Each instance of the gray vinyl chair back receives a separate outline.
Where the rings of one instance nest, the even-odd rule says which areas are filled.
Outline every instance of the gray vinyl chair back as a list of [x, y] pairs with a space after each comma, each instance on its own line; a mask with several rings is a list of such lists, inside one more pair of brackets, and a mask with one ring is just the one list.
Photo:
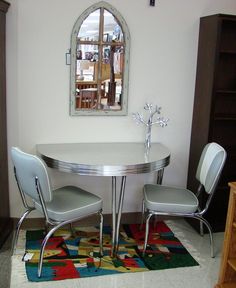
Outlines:
[[46, 203], [52, 201], [52, 192], [50, 182], [48, 175], [47, 169], [45, 164], [39, 157], [25, 153], [16, 147], [12, 147], [11, 152], [12, 161], [15, 168], [15, 171], [19, 186], [22, 192], [23, 193], [31, 197], [35, 201], [40, 203], [40, 201], [35, 181], [37, 177], [40, 184], [40, 189], [42, 193], [43, 198]]
[[207, 144], [203, 150], [200, 158], [197, 170], [196, 175], [197, 180], [204, 186], [205, 192], [209, 194], [213, 193], [219, 180], [226, 158], [226, 152], [223, 147], [222, 147], [216, 143], [212, 142], [212, 143]]

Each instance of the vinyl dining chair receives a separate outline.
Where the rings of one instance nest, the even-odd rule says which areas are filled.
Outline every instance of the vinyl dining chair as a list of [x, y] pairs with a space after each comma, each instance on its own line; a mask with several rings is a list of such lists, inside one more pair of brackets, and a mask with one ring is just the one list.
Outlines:
[[[67, 224], [69, 224], [96, 213], [100, 214], [100, 225], [99, 244], [100, 254], [102, 257], [103, 251], [102, 238], [103, 228], [102, 199], [95, 195], [80, 188], [73, 186], [66, 186], [53, 190], [51, 186], [50, 180], [46, 164], [37, 156], [25, 153], [16, 147], [12, 147], [11, 153], [16, 181], [18, 186], [23, 204], [26, 210], [20, 219], [17, 225], [13, 246], [13, 252], [16, 246], [21, 226], [24, 220], [31, 211], [36, 210], [44, 215], [47, 226], [51, 226], [51, 230], [47, 231], [41, 245], [38, 267], [38, 277], [41, 277], [42, 271], [44, 251], [48, 240], [57, 229]], [[31, 198], [33, 205], [29, 205], [27, 201], [27, 197]]]
[[[189, 190], [184, 188], [173, 187], [155, 184], [148, 184], [144, 185], [143, 198], [142, 215], [144, 218], [145, 211], [147, 212], [145, 237], [143, 249], [143, 254], [145, 254], [147, 246], [149, 233], [149, 224], [150, 220], [153, 215], [196, 218], [200, 221], [201, 234], [203, 235], [203, 223], [209, 231], [211, 251], [211, 257], [214, 257], [214, 247], [212, 231], [211, 227], [208, 221], [203, 217], [209, 206], [215, 191], [216, 186], [219, 180], [226, 158], [226, 153], [223, 147], [222, 147], [216, 143], [209, 143], [204, 148], [201, 155], [196, 174], [196, 178], [199, 182], [199, 186], [196, 194]], [[200, 194], [205, 192], [207, 196], [205, 207], [200, 207], [198, 198]]]

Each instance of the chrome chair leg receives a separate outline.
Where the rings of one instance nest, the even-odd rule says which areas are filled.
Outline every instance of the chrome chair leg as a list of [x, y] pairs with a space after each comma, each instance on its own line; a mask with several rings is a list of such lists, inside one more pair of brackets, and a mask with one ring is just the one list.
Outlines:
[[141, 223], [139, 229], [142, 230], [143, 228], [144, 219], [145, 211], [145, 207], [144, 198], [142, 201], [142, 208]]
[[[200, 234], [203, 238], [204, 234], [204, 230], [203, 223], [201, 220], [199, 224], [200, 225], [199, 228]], [[198, 212], [202, 211], [200, 210], [202, 209], [198, 208]]]
[[153, 214], [151, 213], [149, 213], [146, 219], [146, 224], [145, 237], [143, 249], [143, 257], [145, 254], [147, 245], [149, 233], [149, 224], [150, 218], [151, 218]]
[[[41, 277], [42, 273], [43, 260], [44, 252], [46, 245], [49, 239], [53, 234], [56, 230], [63, 226], [67, 224], [69, 224], [72, 222], [66, 221], [64, 222], [62, 222], [57, 225], [52, 227], [52, 228], [47, 234], [44, 238], [41, 245], [39, 260], [38, 265], [38, 273], [37, 273], [39, 278]], [[101, 216], [100, 225], [100, 249], [103, 249], [102, 244], [103, 222], [103, 216], [101, 211], [100, 213], [100, 218]], [[79, 219], [75, 219], [73, 220], [77, 220]]]
[[24, 220], [29, 214], [30, 212], [34, 210], [34, 208], [31, 209], [30, 207], [29, 210], [28, 208], [21, 217], [17, 224], [15, 233], [12, 247], [12, 255], [13, 255], [16, 248], [17, 243], [19, 235], [19, 232], [22, 224]]
[[210, 241], [211, 257], [213, 258], [215, 257], [214, 250], [214, 243], [212, 229], [208, 221], [202, 217], [200, 216], [198, 217], [193, 217], [195, 218], [199, 220], [200, 220], [200, 222], [205, 224], [209, 232]]
[[45, 235], [49, 232], [50, 228], [49, 222], [48, 224], [45, 218], [45, 225], [44, 223], [45, 231]]
[[73, 224], [71, 223], [69, 224], [70, 228], [71, 236], [75, 236], [75, 231], [73, 227]]
[[41, 245], [39, 261], [38, 266], [38, 276], [40, 279], [42, 271], [43, 258], [45, 247], [49, 239], [56, 230], [61, 226], [64, 226], [62, 225], [58, 225], [54, 227], [47, 233], [47, 234], [44, 238], [42, 243]]
[[204, 222], [200, 221], [200, 235], [203, 236], [204, 236], [204, 230], [203, 223]]

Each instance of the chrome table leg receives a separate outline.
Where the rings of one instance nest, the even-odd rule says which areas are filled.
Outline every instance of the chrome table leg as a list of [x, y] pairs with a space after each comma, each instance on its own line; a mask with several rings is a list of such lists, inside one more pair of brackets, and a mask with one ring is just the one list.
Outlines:
[[120, 227], [120, 223], [122, 212], [123, 204], [125, 189], [126, 180], [126, 176], [122, 176], [120, 191], [120, 196], [119, 200], [118, 211], [116, 223], [116, 242], [115, 252], [117, 255], [119, 243], [119, 235]]
[[116, 245], [115, 240], [116, 242], [116, 177], [114, 176], [112, 176], [112, 240], [111, 255], [112, 257], [115, 253], [115, 249]]
[[163, 175], [164, 173], [164, 169], [161, 169], [157, 171], [157, 184], [162, 184]]
[[114, 175], [112, 178], [112, 219], [113, 221], [112, 226], [113, 224], [112, 231], [112, 247], [111, 256], [114, 257], [117, 255], [119, 242], [119, 236], [120, 224], [122, 212], [123, 204], [125, 189], [126, 180], [126, 176], [122, 176], [121, 183], [119, 199], [119, 201], [117, 209], [116, 208], [116, 178]]

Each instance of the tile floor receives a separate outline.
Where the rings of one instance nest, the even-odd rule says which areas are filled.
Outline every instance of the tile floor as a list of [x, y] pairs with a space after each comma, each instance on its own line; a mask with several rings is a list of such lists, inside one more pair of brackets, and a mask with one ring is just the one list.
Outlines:
[[[209, 235], [202, 237], [198, 234], [183, 220], [174, 220], [166, 222], [171, 228], [172, 230], [199, 263], [200, 265], [196, 267], [192, 267], [172, 269], [168, 269], [159, 271], [154, 271], [139, 273], [129, 273], [118, 275], [94, 277], [90, 278], [66, 280], [61, 281], [34, 283], [28, 282], [24, 274], [24, 268], [21, 261], [21, 256], [12, 258], [12, 269], [10, 285], [9, 287], [14, 288], [19, 287], [24, 288], [31, 287], [44, 288], [48, 287], [63, 288], [89, 288], [93, 287], [100, 288], [152, 288], [156, 287], [161, 288], [213, 288], [217, 281], [224, 233], [214, 233], [215, 247], [216, 258], [210, 258]], [[0, 287], [8, 287], [6, 286], [2, 286], [0, 281]]]

